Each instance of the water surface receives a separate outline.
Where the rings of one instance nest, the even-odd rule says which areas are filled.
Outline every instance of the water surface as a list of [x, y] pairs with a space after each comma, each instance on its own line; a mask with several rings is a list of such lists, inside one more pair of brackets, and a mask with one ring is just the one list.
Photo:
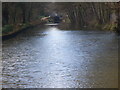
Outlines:
[[8, 40], [3, 41], [3, 88], [55, 88], [109, 88], [117, 88], [118, 86], [118, 41], [117, 37], [113, 32], [97, 31], [73, 30], [75, 31], [69, 30], [61, 30], [56, 27], [48, 27], [40, 28], [42, 27], [38, 27], [27, 30], [21, 33], [15, 37]]

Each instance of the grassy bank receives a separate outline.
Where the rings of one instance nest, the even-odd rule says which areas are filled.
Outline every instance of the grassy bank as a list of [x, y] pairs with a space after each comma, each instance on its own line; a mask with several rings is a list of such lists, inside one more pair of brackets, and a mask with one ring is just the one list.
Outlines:
[[10, 25], [5, 25], [2, 29], [2, 36], [8, 35], [19, 31], [20, 30], [24, 29], [31, 26], [31, 24], [27, 23], [25, 24], [20, 24], [12, 25], [8, 24]]
[[24, 23], [12, 24], [6, 25], [3, 27], [2, 28], [2, 35], [0, 36], [3, 36], [10, 35], [25, 29], [30, 27], [35, 26], [41, 24], [42, 24], [44, 23], [39, 20], [34, 21], [29, 23]]

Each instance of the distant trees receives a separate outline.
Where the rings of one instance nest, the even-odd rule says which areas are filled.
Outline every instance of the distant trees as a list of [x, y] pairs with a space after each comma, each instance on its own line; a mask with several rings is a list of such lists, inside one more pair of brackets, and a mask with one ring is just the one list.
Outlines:
[[8, 24], [9, 19], [9, 15], [8, 4], [7, 3], [3, 3], [3, 5], [2, 10], [3, 8], [2, 17], [2, 25]]
[[[37, 19], [41, 16], [45, 16], [50, 14], [56, 12], [63, 15], [63, 16], [67, 15], [69, 19], [70, 23], [77, 27], [83, 28], [87, 26], [89, 28], [96, 28], [103, 27], [107, 29], [113, 29], [115, 26], [114, 22], [118, 24], [117, 28], [119, 29], [120, 25], [119, 22], [120, 24], [120, 3], [114, 2], [80, 2], [74, 3], [76, 2], [69, 3], [71, 2], [67, 2], [51, 3], [45, 3], [39, 2], [41, 3], [29, 2], [8, 2], [10, 3], [4, 2], [2, 6], [3, 6], [2, 8], [3, 26], [9, 24], [27, 23], [28, 23]], [[116, 16], [119, 19], [117, 19], [118, 21], [116, 22]]]
[[[72, 24], [76, 25], [77, 26], [83, 28], [81, 27], [88, 26], [89, 28], [92, 27], [90, 28], [99, 27], [105, 27], [106, 29], [106, 26], [108, 30], [108, 28], [111, 29], [112, 27], [112, 29], [116, 26], [110, 23], [113, 22], [114, 22], [116, 18], [115, 19], [116, 15], [119, 19], [120, 17], [114, 12], [117, 10], [118, 13], [120, 11], [117, 9], [115, 9], [116, 7], [120, 6], [120, 5], [117, 4], [117, 2], [88, 2], [90, 3], [86, 2], [80, 2], [78, 3], [57, 3], [60, 8], [60, 4], [61, 6], [64, 11], [68, 16]], [[114, 10], [112, 7], [114, 6]]]
[[7, 2], [9, 3], [5, 2], [4, 2], [2, 6], [3, 6], [2, 9], [2, 17], [3, 21], [2, 19], [3, 26], [9, 24], [25, 23], [32, 21], [30, 20], [35, 20], [37, 18], [42, 14], [45, 12], [43, 12], [44, 10], [43, 5], [45, 4], [43, 3], [39, 3], [25, 2]]
[[117, 24], [116, 30], [120, 35], [120, 2], [110, 2], [112, 3], [107, 3], [107, 6], [111, 9], [113, 9], [111, 10], [115, 12], [113, 12], [116, 16], [115, 20], [116, 19], [115, 21], [114, 19], [114, 23]]

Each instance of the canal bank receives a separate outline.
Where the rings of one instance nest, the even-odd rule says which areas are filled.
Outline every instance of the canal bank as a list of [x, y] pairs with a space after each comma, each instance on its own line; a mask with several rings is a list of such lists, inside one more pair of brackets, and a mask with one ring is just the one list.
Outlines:
[[[9, 39], [16, 36], [17, 35], [22, 32], [26, 30], [31, 28], [32, 30], [33, 27], [37, 27], [39, 25], [40, 26], [44, 25], [44, 22], [38, 21], [34, 21], [36, 22], [33, 22], [25, 24], [19, 24], [12, 26], [14, 25], [8, 25], [7, 28], [5, 27], [3, 27], [2, 32], [2, 36], [0, 36], [2, 39], [3, 40]], [[4, 28], [6, 28], [6, 31], [4, 34], [4, 30], [5, 32]], [[7, 29], [8, 29], [8, 30], [7, 31]], [[10, 29], [10, 30], [9, 31], [9, 29]]]

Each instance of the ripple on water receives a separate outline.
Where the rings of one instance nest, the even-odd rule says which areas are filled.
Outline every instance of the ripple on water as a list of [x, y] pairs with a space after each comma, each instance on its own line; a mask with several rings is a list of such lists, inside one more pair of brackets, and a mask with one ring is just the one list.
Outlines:
[[11, 88], [51, 88], [53, 87], [58, 88], [56, 87], [63, 88], [79, 88], [77, 87], [84, 88], [115, 88], [119, 85], [117, 83], [118, 81], [118, 70], [117, 65], [118, 61], [118, 55], [117, 48], [118, 50], [117, 41], [117, 36], [116, 36], [112, 33], [103, 32], [97, 31], [61, 31], [58, 29], [53, 27], [42, 31], [38, 28], [35, 28], [35, 30], [29, 30], [29, 35], [27, 31], [24, 33], [19, 34], [18, 36], [12, 39], [7, 40], [3, 42], [3, 87]]

